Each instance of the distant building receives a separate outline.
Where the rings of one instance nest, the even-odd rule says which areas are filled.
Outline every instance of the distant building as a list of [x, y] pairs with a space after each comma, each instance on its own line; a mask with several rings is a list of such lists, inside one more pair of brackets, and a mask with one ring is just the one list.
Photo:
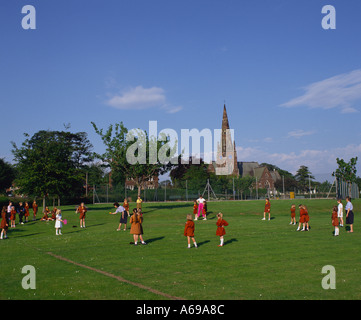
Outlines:
[[281, 178], [280, 174], [274, 170], [270, 172], [266, 166], [260, 166], [258, 162], [238, 162], [235, 142], [232, 143], [232, 140], [228, 129], [230, 129], [228, 117], [225, 104], [224, 106], [222, 121], [222, 130], [221, 145], [217, 149], [217, 161], [213, 161], [208, 167], [208, 171], [215, 173], [217, 168], [222, 170], [222, 165], [217, 164], [217, 162], [220, 163], [222, 159], [227, 158], [228, 160], [227, 162], [231, 170], [225, 171], [228, 176], [230, 171], [232, 176], [237, 176], [245, 177], [247, 176], [256, 177], [257, 188], [274, 189], [275, 182]]
[[[155, 176], [151, 177], [146, 181], [144, 183], [141, 187], [141, 190], [148, 189], [157, 189], [159, 184], [159, 178], [156, 174]], [[126, 189], [133, 190], [136, 188], [137, 188], [135, 181], [132, 179], [126, 179], [125, 184]]]
[[216, 173], [222, 175], [223, 172], [225, 176], [226, 175], [238, 176], [240, 175], [237, 163], [237, 157], [236, 146], [234, 141], [232, 142], [228, 117], [225, 104], [224, 106], [222, 122], [221, 137], [221, 143], [217, 147], [216, 161], [214, 161], [210, 164], [208, 168], [209, 172]]

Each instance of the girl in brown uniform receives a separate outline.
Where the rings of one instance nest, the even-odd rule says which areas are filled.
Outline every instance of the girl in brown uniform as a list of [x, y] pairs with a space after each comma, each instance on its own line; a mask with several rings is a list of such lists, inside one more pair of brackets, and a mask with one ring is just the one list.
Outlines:
[[190, 240], [191, 238], [193, 242], [195, 247], [197, 248], [197, 244], [195, 238], [194, 239], [194, 234], [195, 226], [193, 221], [192, 220], [192, 216], [193, 215], [189, 214], [187, 216], [187, 221], [185, 225], [184, 233], [184, 237], [185, 235], [187, 237], [188, 247], [188, 248], [192, 247], [190, 245]]
[[333, 225], [335, 229], [334, 232], [334, 236], [338, 236], [339, 234], [339, 228], [338, 211], [338, 207], [336, 206], [333, 207], [332, 216], [332, 225]]
[[10, 216], [11, 228], [15, 228], [16, 212], [15, 207], [13, 206], [11, 206], [11, 212]]
[[25, 202], [25, 207], [24, 205], [25, 211], [25, 216], [24, 214], [25, 218], [25, 222], [28, 222], [29, 217], [30, 213], [29, 210], [29, 206], [28, 202]]
[[224, 226], [228, 226], [228, 222], [223, 219], [223, 215], [222, 213], [218, 213], [217, 216], [218, 219], [216, 223], [217, 227], [216, 235], [219, 236], [220, 236], [220, 244], [217, 246], [222, 247], [224, 244], [224, 236], [226, 233]]
[[291, 224], [296, 225], [296, 217], [295, 219], [296, 213], [296, 207], [293, 203], [290, 210], [291, 212], [291, 219], [290, 226]]
[[76, 212], [79, 213], [80, 225], [81, 228], [85, 228], [85, 218], [87, 210], [84, 204], [85, 203], [81, 203], [81, 205], [77, 208]]
[[133, 214], [130, 219], [131, 226], [130, 233], [131, 234], [133, 234], [134, 244], [135, 245], [137, 245], [138, 241], [139, 237], [140, 239], [142, 244], [145, 245], [147, 245], [146, 244], [143, 239], [142, 234], [143, 236], [143, 229], [142, 227], [143, 217], [141, 216], [136, 208], [133, 209]]
[[36, 219], [36, 215], [38, 210], [38, 206], [35, 200], [34, 201], [32, 205], [33, 213], [33, 221], [37, 220]]
[[1, 231], [0, 239], [5, 239], [7, 238], [8, 222], [6, 217], [7, 211], [7, 207], [5, 206], [3, 206], [1, 214], [1, 218], [2, 218], [0, 225]]

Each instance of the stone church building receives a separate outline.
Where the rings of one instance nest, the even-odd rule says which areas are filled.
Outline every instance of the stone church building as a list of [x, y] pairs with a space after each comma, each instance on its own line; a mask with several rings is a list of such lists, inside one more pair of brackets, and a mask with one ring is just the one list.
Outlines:
[[210, 172], [216, 173], [218, 175], [228, 175], [245, 177], [250, 176], [256, 178], [258, 188], [273, 189], [275, 182], [281, 178], [280, 174], [276, 171], [269, 171], [266, 166], [260, 166], [258, 162], [239, 162], [237, 158], [236, 145], [231, 136], [230, 127], [227, 112], [225, 104], [223, 110], [221, 137], [217, 150], [216, 161], [209, 165], [208, 170]]

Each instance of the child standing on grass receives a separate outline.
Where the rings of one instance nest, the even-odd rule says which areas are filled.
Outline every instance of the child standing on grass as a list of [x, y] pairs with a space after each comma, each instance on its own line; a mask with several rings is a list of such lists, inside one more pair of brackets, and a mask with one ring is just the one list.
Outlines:
[[63, 223], [61, 211], [60, 209], [57, 209], [55, 219], [55, 223], [56, 235], [62, 235], [61, 231], [62, 225], [62, 221]]
[[193, 221], [192, 220], [192, 216], [193, 215], [189, 214], [187, 216], [187, 221], [185, 225], [184, 233], [184, 237], [185, 235], [187, 237], [188, 247], [189, 248], [191, 247], [190, 243], [190, 239], [192, 239], [194, 245], [197, 249], [197, 244], [195, 238], [194, 239], [194, 234], [195, 226]]
[[266, 200], [265, 205], [264, 216], [262, 220], [266, 220], [266, 213], [268, 213], [268, 220], [270, 220], [270, 213], [271, 205], [268, 197], [267, 199], [266, 197], [265, 202]]
[[83, 201], [80, 206], [77, 208], [76, 212], [79, 213], [80, 224], [80, 228], [85, 228], [85, 220], [87, 209], [84, 204]]
[[218, 219], [216, 224], [217, 226], [216, 236], [220, 236], [220, 243], [218, 246], [218, 247], [222, 247], [224, 244], [224, 236], [226, 233], [224, 226], [228, 226], [228, 222], [223, 219], [223, 215], [222, 213], [218, 213], [217, 216]]
[[127, 199], [128, 198], [125, 198], [123, 204], [123, 206], [125, 210], [126, 211], [128, 216], [129, 216], [129, 203]]
[[204, 200], [202, 213], [203, 219], [203, 220], [207, 220], [207, 202], [208, 201]]
[[296, 206], [293, 204], [292, 203], [291, 210], [291, 219], [290, 226], [291, 224], [296, 225], [296, 217], [295, 219], [296, 213]]
[[35, 200], [34, 201], [32, 205], [33, 213], [33, 221], [36, 221], [36, 215], [38, 210], [38, 206]]
[[13, 206], [11, 206], [10, 216], [11, 228], [15, 228], [16, 212], [15, 207]]
[[337, 205], [338, 211], [338, 218], [340, 218], [340, 222], [339, 226], [342, 227], [343, 227], [343, 207], [342, 200], [340, 198], [336, 201], [338, 202], [338, 207]]
[[305, 222], [303, 230], [300, 231], [309, 231], [310, 227], [309, 229], [309, 219], [310, 219], [307, 207], [304, 204], [303, 208], [304, 206], [305, 214]]
[[7, 207], [5, 206], [3, 206], [1, 214], [1, 218], [2, 218], [0, 225], [1, 231], [0, 239], [6, 239], [7, 237], [8, 223], [6, 215], [7, 215]]
[[124, 224], [124, 226], [123, 231], [127, 231], [126, 230], [127, 223], [128, 213], [123, 206], [122, 206], [118, 204], [120, 203], [116, 202], [113, 204], [116, 209], [116, 210], [114, 214], [119, 213], [121, 214], [119, 224], [117, 231], [120, 231], [121, 229], [122, 224]]
[[139, 213], [136, 208], [133, 210], [133, 214], [130, 220], [131, 225], [130, 234], [133, 234], [134, 244], [135, 245], [139, 244], [138, 243], [138, 239], [140, 238], [142, 244], [145, 245], [147, 245], [146, 244], [143, 239], [142, 234], [143, 236], [143, 230], [142, 226], [143, 218]]
[[339, 228], [338, 211], [338, 207], [336, 206], [333, 207], [332, 216], [332, 225], [333, 225], [335, 229], [334, 234], [334, 236], [338, 236], [339, 234]]
[[198, 207], [197, 209], [197, 213], [198, 213], [196, 218], [195, 219], [196, 221], [202, 212], [203, 215], [203, 207], [205, 199], [204, 199], [202, 195], [201, 194], [197, 200]]
[[198, 206], [197, 200], [194, 200], [193, 209], [193, 213], [196, 221], [197, 216]]
[[[309, 217], [307, 207], [304, 205], [299, 205], [300, 212], [300, 216], [299, 225], [297, 229], [297, 231], [305, 231], [309, 231]], [[301, 224], [303, 225], [303, 228], [300, 230]]]
[[300, 216], [299, 221], [299, 225], [297, 229], [297, 231], [300, 231], [301, 227], [301, 224], [303, 224], [305, 220], [304, 215], [304, 210], [302, 204], [301, 204], [297, 207], [299, 207], [299, 214]]
[[354, 219], [353, 206], [351, 202], [351, 198], [349, 196], [345, 198], [347, 203], [345, 208], [346, 214], [346, 224], [350, 225], [350, 230], [346, 232], [351, 233], [353, 233], [353, 227]]
[[29, 210], [29, 206], [28, 202], [25, 202], [25, 207], [24, 205], [25, 212], [24, 217], [25, 215], [25, 222], [28, 222], [29, 216], [30, 215]]
[[140, 197], [139, 195], [136, 201], [136, 208], [138, 209], [142, 209], [142, 203], [143, 201]]

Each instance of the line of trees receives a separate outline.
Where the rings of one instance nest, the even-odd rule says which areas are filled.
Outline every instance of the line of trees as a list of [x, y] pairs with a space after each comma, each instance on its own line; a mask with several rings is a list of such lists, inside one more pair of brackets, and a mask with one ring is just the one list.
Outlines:
[[[121, 123], [109, 126], [107, 130], [99, 129], [96, 124], [92, 123], [94, 130], [101, 138], [106, 148], [103, 154], [93, 153], [93, 147], [85, 132], [72, 133], [67, 130], [61, 131], [40, 130], [31, 137], [25, 133], [25, 141], [19, 147], [12, 141], [14, 161], [12, 165], [0, 158], [0, 188], [3, 192], [13, 184], [18, 188], [18, 193], [33, 197], [42, 198], [44, 202], [47, 197], [81, 199], [87, 192], [86, 187], [93, 184], [110, 183], [110, 172], [113, 185], [124, 184], [126, 178], [133, 180], [138, 188], [138, 195], [145, 182], [155, 175], [160, 175], [169, 172], [173, 187], [186, 188], [196, 190], [202, 190], [208, 178], [212, 187], [221, 190], [230, 190], [234, 189], [244, 191], [253, 188], [255, 177], [240, 177], [218, 176], [208, 171], [208, 165], [202, 161], [198, 164], [192, 164], [192, 159], [186, 164], [182, 164], [179, 155], [178, 164], [171, 164], [160, 159], [154, 162], [149, 161], [151, 155], [149, 146], [153, 143], [156, 151], [163, 150], [167, 159], [174, 156], [176, 148], [169, 145], [168, 136], [153, 142], [147, 134], [135, 136], [129, 139], [127, 128]], [[275, 188], [280, 191], [297, 189], [305, 191], [309, 190], [310, 182], [313, 188], [315, 184], [313, 175], [306, 166], [301, 166], [295, 175], [270, 164], [264, 163], [270, 171], [277, 170], [284, 179], [276, 182]], [[361, 184], [361, 178], [356, 177], [356, 168], [357, 158], [353, 158], [348, 162], [337, 158], [338, 167], [333, 175], [350, 183], [355, 182]], [[126, 156], [129, 148], [133, 148], [132, 152], [135, 158], [145, 157], [145, 162], [130, 165]]]

